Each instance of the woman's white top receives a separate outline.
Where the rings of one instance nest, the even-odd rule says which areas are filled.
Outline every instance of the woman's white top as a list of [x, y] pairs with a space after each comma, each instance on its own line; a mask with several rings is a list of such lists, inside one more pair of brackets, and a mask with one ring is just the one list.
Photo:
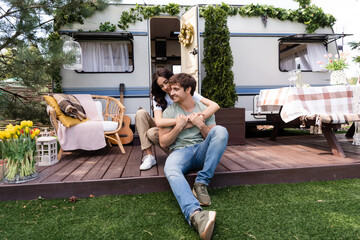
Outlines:
[[[199, 94], [200, 93], [194, 92], [193, 96], [192, 96], [195, 101], [199, 101], [204, 98], [204, 97]], [[171, 105], [173, 102], [168, 93], [166, 93], [165, 98], [165, 99], [167, 102], [167, 106]], [[162, 110], [161, 106], [157, 106], [157, 102], [156, 102], [153, 97], [153, 104], [152, 102], [154, 110], [154, 111], [158, 110], [162, 111]]]

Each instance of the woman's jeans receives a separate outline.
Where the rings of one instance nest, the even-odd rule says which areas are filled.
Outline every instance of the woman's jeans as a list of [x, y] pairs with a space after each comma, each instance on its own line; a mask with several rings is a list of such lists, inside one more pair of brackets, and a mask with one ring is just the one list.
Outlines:
[[193, 212], [197, 210], [201, 210], [200, 204], [193, 194], [189, 185], [184, 175], [191, 170], [199, 170], [195, 182], [204, 184], [208, 186], [211, 178], [213, 177], [215, 170], [226, 148], [228, 139], [228, 133], [225, 127], [219, 126], [215, 126], [210, 131], [204, 142], [200, 143], [173, 151], [168, 157], [166, 161], [164, 171], [173, 192], [187, 221], [190, 223], [190, 217]]

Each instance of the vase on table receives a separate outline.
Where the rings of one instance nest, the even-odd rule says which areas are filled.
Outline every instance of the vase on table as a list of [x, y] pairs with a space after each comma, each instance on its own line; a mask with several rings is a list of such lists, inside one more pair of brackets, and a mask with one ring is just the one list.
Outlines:
[[345, 72], [343, 71], [345, 70], [335, 70], [331, 73], [330, 78], [330, 84], [333, 85], [344, 85], [348, 84]]

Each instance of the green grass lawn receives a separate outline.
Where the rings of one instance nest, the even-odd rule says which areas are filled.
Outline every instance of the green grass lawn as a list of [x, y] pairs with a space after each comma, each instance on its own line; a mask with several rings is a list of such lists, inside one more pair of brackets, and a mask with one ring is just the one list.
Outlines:
[[[260, 185], [229, 187], [209, 190], [212, 197], [212, 205], [206, 209], [217, 210], [216, 224], [212, 239], [360, 239], [360, 179], [292, 184]], [[136, 195], [95, 197], [83, 199], [79, 199], [75, 202], [71, 202], [67, 199], [19, 201], [0, 202], [0, 239], [198, 239], [198, 235], [186, 222], [171, 192]]]

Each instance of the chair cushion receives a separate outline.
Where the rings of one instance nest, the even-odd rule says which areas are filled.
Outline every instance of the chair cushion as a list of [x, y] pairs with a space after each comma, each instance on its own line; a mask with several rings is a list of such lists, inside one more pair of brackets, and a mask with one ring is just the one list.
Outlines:
[[102, 108], [102, 104], [101, 101], [94, 101], [99, 115], [102, 120], [104, 120]]
[[102, 124], [103, 122], [103, 126], [104, 132], [113, 131], [117, 129], [118, 127], [118, 122], [110, 121], [103, 121]]
[[[58, 118], [64, 126], [68, 128], [74, 126], [83, 122], [78, 119], [73, 118], [65, 115], [61, 110], [57, 102], [53, 97], [49, 96], [43, 96], [48, 105], [52, 107], [55, 111]], [[86, 121], [85, 119], [84, 121]]]

